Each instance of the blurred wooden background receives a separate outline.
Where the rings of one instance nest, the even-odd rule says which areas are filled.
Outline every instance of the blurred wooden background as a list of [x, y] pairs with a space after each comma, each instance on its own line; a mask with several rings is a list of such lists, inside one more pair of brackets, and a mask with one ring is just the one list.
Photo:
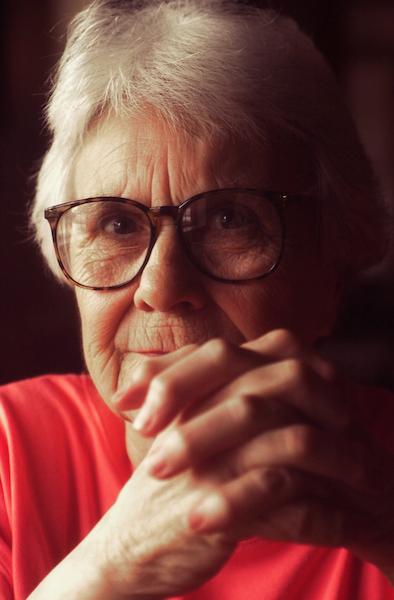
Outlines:
[[[0, 383], [47, 372], [63, 372], [83, 370], [77, 321], [72, 293], [54, 282], [44, 269], [41, 259], [29, 238], [26, 214], [34, 189], [32, 178], [46, 147], [47, 139], [43, 129], [42, 112], [47, 90], [47, 78], [62, 49], [66, 25], [77, 10], [88, 3], [81, 0], [2, 0], [0, 8], [1, 130], [0, 143], [1, 225], [0, 248], [1, 273], [0, 286], [1, 343], [0, 362]], [[278, 2], [271, 0], [274, 6], [279, 4], [299, 19], [303, 27], [311, 34], [334, 68], [348, 101], [368, 153], [379, 177], [388, 203], [394, 205], [394, 5], [393, 0], [282, 0]], [[389, 380], [394, 369], [392, 349], [394, 336], [394, 253], [393, 249], [386, 265], [356, 291], [350, 299], [349, 308], [339, 327], [338, 336], [345, 344], [341, 346], [345, 362], [352, 363], [352, 351], [366, 340], [372, 344], [373, 352], [370, 378], [385, 382]]]

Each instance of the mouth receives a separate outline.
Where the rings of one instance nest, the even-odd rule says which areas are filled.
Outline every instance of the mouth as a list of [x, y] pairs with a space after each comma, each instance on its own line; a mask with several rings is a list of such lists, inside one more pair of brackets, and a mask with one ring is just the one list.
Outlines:
[[168, 353], [167, 351], [151, 350], [135, 350], [134, 352], [141, 355], [151, 357], [160, 356], [164, 355]]

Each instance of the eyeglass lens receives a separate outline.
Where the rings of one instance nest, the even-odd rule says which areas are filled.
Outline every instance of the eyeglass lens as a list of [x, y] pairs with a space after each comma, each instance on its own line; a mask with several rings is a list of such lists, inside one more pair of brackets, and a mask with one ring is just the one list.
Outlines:
[[[261, 194], [223, 190], [193, 199], [181, 209], [178, 225], [184, 247], [189, 257], [198, 268], [209, 275], [224, 280], [241, 280], [259, 277], [272, 270], [279, 258], [282, 244], [282, 226], [279, 213], [271, 201]], [[67, 273], [79, 284], [91, 287], [108, 287], [122, 285], [132, 280], [142, 268], [150, 248], [152, 237], [152, 226], [148, 214], [138, 206], [109, 199], [98, 199], [69, 208], [59, 219], [56, 235], [59, 256]]]

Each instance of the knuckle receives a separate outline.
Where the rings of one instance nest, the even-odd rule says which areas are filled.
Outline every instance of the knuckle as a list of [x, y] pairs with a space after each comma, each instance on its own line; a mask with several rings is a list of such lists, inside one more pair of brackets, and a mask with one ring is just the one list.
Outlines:
[[172, 450], [177, 454], [181, 454], [190, 458], [192, 457], [193, 453], [193, 447], [192, 438], [190, 434], [186, 428], [180, 427], [174, 427], [169, 434], [169, 438], [166, 440], [170, 439], [171, 445]]
[[299, 359], [289, 359], [284, 362], [285, 374], [286, 379], [289, 386], [293, 388], [297, 388], [302, 387], [309, 386], [310, 382], [310, 375], [309, 370], [307, 366], [304, 362]]
[[246, 423], [253, 422], [255, 416], [255, 412], [253, 404], [252, 398], [246, 395], [241, 395], [234, 398], [227, 403], [227, 409], [229, 417], [233, 422], [237, 422]]
[[213, 338], [207, 342], [204, 346], [205, 350], [211, 358], [217, 362], [225, 361], [232, 357], [234, 353], [234, 349], [233, 345], [229, 342], [222, 338]]
[[275, 494], [284, 487], [287, 483], [288, 478], [284, 468], [264, 468], [262, 469], [254, 469], [251, 476], [254, 488], [264, 495], [271, 494]]
[[164, 397], [168, 397], [175, 396], [177, 392], [177, 383], [173, 376], [167, 375], [163, 373], [159, 373], [152, 378], [151, 385], [151, 389], [158, 395]]
[[301, 461], [315, 454], [316, 454], [318, 445], [317, 435], [312, 429], [305, 425], [297, 425], [287, 429], [284, 435], [284, 441], [285, 447], [288, 453], [293, 459]]
[[287, 329], [283, 328], [279, 328], [271, 332], [270, 335], [272, 342], [277, 348], [282, 349], [288, 353], [294, 354], [299, 352], [301, 347], [299, 341], [293, 333]]

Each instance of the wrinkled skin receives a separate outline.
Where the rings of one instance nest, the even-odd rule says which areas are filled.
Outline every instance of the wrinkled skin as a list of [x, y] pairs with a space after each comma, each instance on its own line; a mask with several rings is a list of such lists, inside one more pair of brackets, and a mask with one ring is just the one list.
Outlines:
[[[320, 252], [315, 233], [313, 203], [287, 207], [288, 241], [279, 271], [265, 279], [237, 285], [218, 283], [197, 272], [180, 249], [171, 220], [164, 220], [148, 265], [139, 278], [123, 289], [107, 292], [77, 289], [86, 363], [97, 388], [111, 409], [126, 419], [126, 440], [129, 457], [136, 469], [110, 510], [87, 537], [83, 545], [119, 597], [161, 597], [185, 592], [208, 580], [228, 559], [238, 541], [250, 536], [347, 547], [391, 575], [394, 517], [392, 456], [375, 446], [358, 423], [352, 404], [352, 389], [339, 379], [333, 368], [312, 350], [313, 343], [333, 327], [339, 296], [339, 272]], [[78, 160], [75, 175], [75, 198], [114, 194], [154, 205], [177, 203], [201, 191], [223, 187], [256, 187], [296, 193], [310, 188], [310, 170], [307, 159], [288, 143], [279, 155], [223, 140], [205, 142], [172, 135], [154, 121], [110, 121], [92, 130]]]

